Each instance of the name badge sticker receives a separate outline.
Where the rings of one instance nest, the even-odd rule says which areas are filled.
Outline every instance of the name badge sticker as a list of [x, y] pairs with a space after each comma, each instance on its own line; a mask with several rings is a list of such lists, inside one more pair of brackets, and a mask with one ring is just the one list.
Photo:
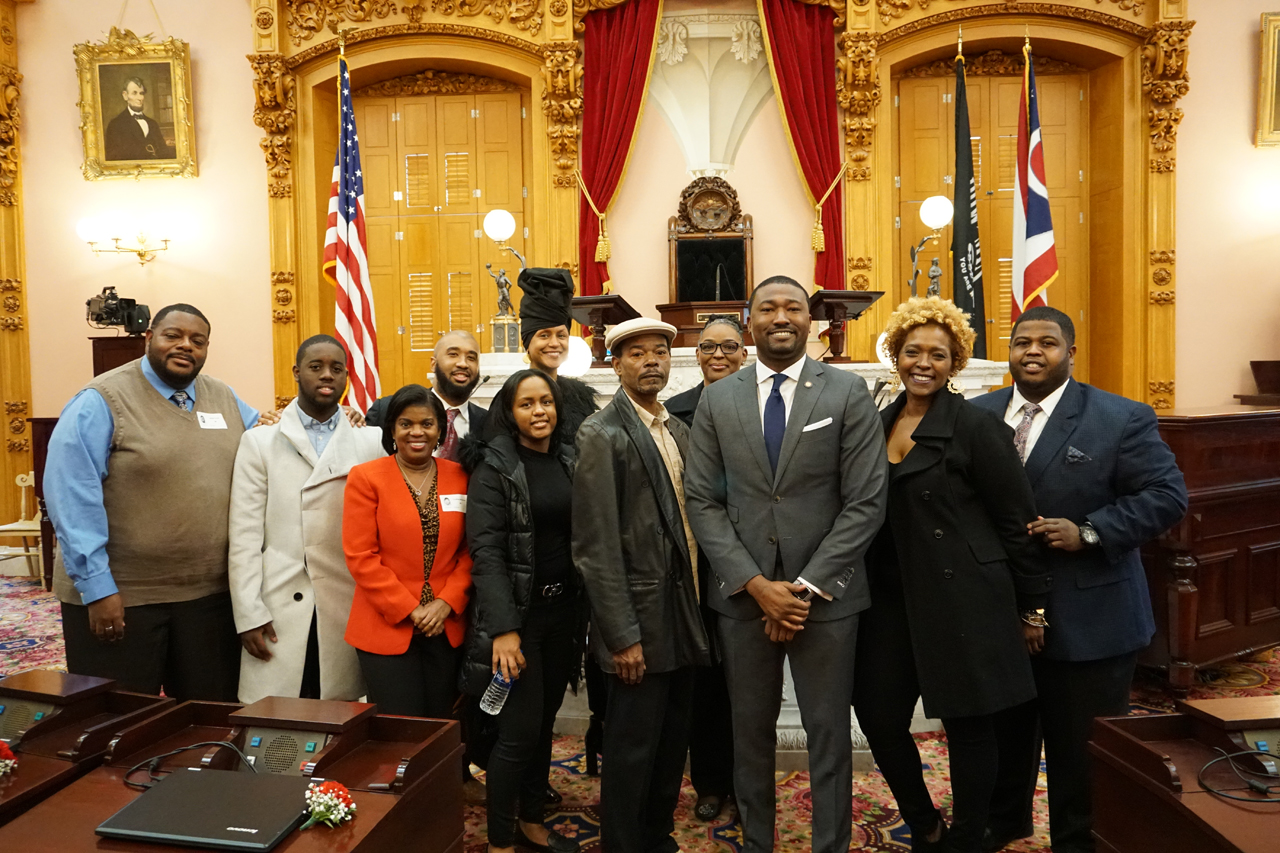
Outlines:
[[222, 414], [216, 412], [212, 413], [196, 412], [199, 424], [202, 429], [220, 429], [224, 430], [228, 428]]
[[454, 494], [452, 495], [440, 495], [439, 498], [442, 512], [455, 512], [466, 513], [467, 509], [467, 494]]

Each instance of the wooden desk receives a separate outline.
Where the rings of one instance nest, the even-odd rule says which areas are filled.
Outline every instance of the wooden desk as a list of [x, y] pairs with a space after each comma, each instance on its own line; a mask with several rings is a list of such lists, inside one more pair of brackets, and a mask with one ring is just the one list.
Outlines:
[[1142, 551], [1158, 631], [1139, 662], [1166, 671], [1172, 687], [1182, 695], [1193, 685], [1199, 669], [1280, 645], [1280, 409], [1235, 405], [1212, 408], [1172, 410], [1159, 414], [1160, 433], [1173, 450], [1187, 483], [1190, 510], [1182, 521]]
[[16, 771], [0, 779], [0, 827], [99, 765], [115, 732], [174, 705], [171, 699], [113, 690], [113, 681], [44, 670], [36, 670], [16, 674], [0, 681], [0, 704], [6, 705], [6, 713], [14, 713], [23, 699], [56, 705], [55, 712], [25, 729], [15, 749], [19, 762]]
[[[201, 741], [227, 740], [243, 748], [249, 727], [264, 724], [287, 730], [323, 731], [325, 726], [340, 729], [303, 769], [303, 775], [339, 781], [349, 788], [357, 805], [356, 819], [337, 829], [318, 827], [289, 835], [275, 850], [290, 853], [380, 853], [397, 849], [426, 853], [460, 853], [462, 846], [461, 744], [457, 722], [376, 715], [362, 711], [369, 705], [288, 699], [272, 708], [269, 700], [244, 709], [240, 705], [189, 701], [120, 732], [112, 742], [106, 763], [0, 828], [0, 848], [35, 853], [74, 853], [105, 850], [150, 853], [179, 853], [189, 848], [102, 839], [93, 832], [99, 824], [142, 793], [123, 784], [128, 769], [154, 755]], [[166, 759], [162, 769], [199, 766], [233, 770], [240, 761], [229, 749], [201, 748]], [[272, 712], [303, 719], [271, 718]]]
[[[1209, 761], [1221, 754], [1214, 747], [1233, 752], [1240, 748], [1228, 731], [1190, 714], [1159, 715], [1096, 719], [1090, 752], [1094, 759], [1094, 835], [1099, 853], [1274, 853], [1280, 834], [1280, 803], [1242, 802], [1225, 799], [1205, 791], [1196, 776]], [[1260, 800], [1223, 761], [1209, 769], [1204, 778], [1211, 787], [1254, 800]], [[1249, 759], [1241, 759], [1241, 767], [1249, 766]], [[1251, 769], [1262, 770], [1256, 762]]]

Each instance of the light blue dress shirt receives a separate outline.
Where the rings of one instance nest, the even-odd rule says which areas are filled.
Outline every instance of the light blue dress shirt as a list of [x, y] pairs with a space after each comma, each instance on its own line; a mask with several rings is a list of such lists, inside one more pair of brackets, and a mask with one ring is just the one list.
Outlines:
[[[108, 526], [102, 483], [107, 475], [115, 419], [106, 400], [95, 390], [86, 388], [79, 392], [65, 407], [51, 436], [43, 483], [46, 505], [54, 526], [67, 574], [87, 604], [118, 592], [111, 573], [107, 557]], [[179, 389], [187, 393], [186, 410], [194, 411], [196, 392], [195, 380], [185, 388], [175, 389], [163, 383], [145, 356], [141, 361], [143, 374], [159, 394], [168, 399]], [[260, 412], [235, 397], [246, 430], [256, 424]]]
[[340, 407], [331, 418], [324, 422], [319, 421], [306, 414], [299, 405], [297, 410], [303, 427], [310, 442], [318, 457], [322, 456], [338, 425], [339, 418], [345, 415]]

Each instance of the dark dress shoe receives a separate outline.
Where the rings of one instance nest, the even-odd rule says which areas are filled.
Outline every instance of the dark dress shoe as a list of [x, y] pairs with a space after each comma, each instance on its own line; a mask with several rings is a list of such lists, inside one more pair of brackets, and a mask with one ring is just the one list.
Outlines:
[[599, 759], [602, 754], [603, 734], [603, 721], [593, 715], [589, 723], [589, 727], [585, 735], [586, 771], [588, 776], [599, 776]]
[[694, 810], [695, 816], [699, 819], [705, 822], [710, 822], [719, 817], [723, 809], [725, 801], [724, 797], [717, 795], [710, 795], [699, 798]]
[[528, 838], [521, 827], [517, 825], [515, 836], [515, 842], [517, 846], [545, 853], [579, 853], [581, 846], [579, 842], [568, 838], [553, 830], [548, 830], [547, 844], [537, 844]]
[[550, 807], [557, 807], [563, 803], [563, 796], [560, 794], [548, 783], [544, 801], [545, 806]]
[[[911, 849], [913, 853], [945, 853], [950, 849], [947, 844], [948, 832], [948, 826], [940, 813], [938, 813], [936, 823], [931, 828], [918, 830], [911, 826], [912, 844]], [[927, 839], [938, 827], [942, 828], [936, 840], [932, 841]]]
[[997, 853], [1014, 842], [1035, 834], [1033, 829], [1023, 831], [993, 830], [988, 827], [984, 832], [982, 843], [982, 850], [986, 853]]

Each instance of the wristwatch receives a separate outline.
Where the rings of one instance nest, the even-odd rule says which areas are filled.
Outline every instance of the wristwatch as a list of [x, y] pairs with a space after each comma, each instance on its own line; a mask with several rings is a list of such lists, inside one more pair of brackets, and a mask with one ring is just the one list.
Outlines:
[[803, 592], [793, 592], [793, 597], [803, 602], [809, 602], [815, 595], [814, 591], [811, 587], [807, 587]]
[[1023, 622], [1033, 627], [1045, 628], [1049, 627], [1045, 614], [1045, 608], [1034, 609], [1023, 611], [1020, 615]]
[[1100, 537], [1095, 528], [1088, 522], [1079, 525], [1080, 538], [1086, 546], [1095, 547], [1100, 544]]

